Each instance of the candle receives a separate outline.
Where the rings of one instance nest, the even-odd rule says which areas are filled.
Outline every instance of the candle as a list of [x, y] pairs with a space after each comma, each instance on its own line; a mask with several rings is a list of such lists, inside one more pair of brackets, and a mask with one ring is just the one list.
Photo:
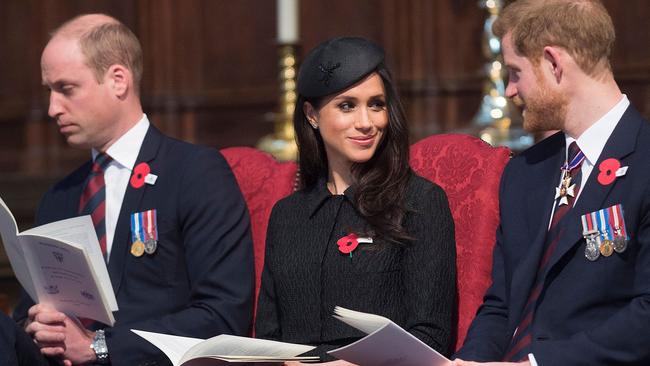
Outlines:
[[298, 0], [277, 0], [277, 32], [278, 42], [282, 44], [292, 44], [297, 43], [298, 39]]

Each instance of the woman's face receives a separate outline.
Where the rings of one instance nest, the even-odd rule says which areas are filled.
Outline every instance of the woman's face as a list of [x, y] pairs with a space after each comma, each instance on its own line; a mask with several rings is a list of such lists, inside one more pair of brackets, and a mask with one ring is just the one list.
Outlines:
[[362, 163], [371, 159], [382, 139], [388, 122], [388, 116], [384, 86], [381, 78], [377, 73], [373, 73], [346, 90], [325, 99], [324, 104], [316, 111], [308, 101], [303, 107], [304, 112], [312, 126], [317, 126], [323, 139], [330, 170], [340, 172], [349, 171], [352, 163]]

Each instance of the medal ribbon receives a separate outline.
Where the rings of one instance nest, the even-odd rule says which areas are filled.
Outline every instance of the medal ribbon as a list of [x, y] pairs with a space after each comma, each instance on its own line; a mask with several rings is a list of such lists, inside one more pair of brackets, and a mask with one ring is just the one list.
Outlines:
[[142, 212], [131, 214], [131, 222], [132, 242], [140, 241], [144, 242], [150, 239], [158, 241], [157, 224], [157, 211], [153, 209]]
[[157, 227], [156, 222], [157, 224], [157, 213], [155, 209], [144, 212], [146, 232], [145, 230], [144, 235], [145, 240], [158, 240]]
[[582, 225], [583, 231], [583, 236], [586, 236], [590, 230], [588, 221], [587, 220], [587, 215], [582, 215], [581, 218]]
[[132, 239], [132, 243], [133, 243], [137, 241], [142, 241], [141, 230], [142, 227], [141, 222], [141, 214], [139, 213], [134, 213], [132, 214], [131, 215], [131, 225]]
[[580, 165], [585, 158], [585, 154], [581, 151], [570, 161], [572, 162], [566, 162], [562, 165], [561, 170], [569, 172], [576, 168], [579, 164]]
[[591, 214], [585, 214], [581, 216], [581, 217], [583, 228], [583, 236], [591, 235], [594, 231], [594, 225], [593, 220]]
[[[606, 216], [607, 214], [607, 209], [602, 209], [598, 211], [599, 223], [599, 232], [603, 239], [604, 240], [609, 240], [610, 238], [610, 231], [611, 229]], [[613, 239], [613, 234], [612, 237]]]
[[138, 231], [140, 240], [144, 242], [146, 240], [145, 213], [146, 212], [144, 212], [138, 213], [139, 230]]
[[592, 224], [593, 222], [593, 228], [595, 235], [596, 242], [599, 246], [602, 241], [600, 235], [601, 231], [599, 225], [598, 215], [598, 211], [594, 211], [596, 212], [592, 212], [589, 214]]
[[613, 212], [614, 220], [614, 227], [620, 229], [621, 235], [624, 239], [629, 240], [625, 226], [625, 221], [624, 221], [622, 205], [621, 204], [617, 204], [617, 205], [611, 207]]

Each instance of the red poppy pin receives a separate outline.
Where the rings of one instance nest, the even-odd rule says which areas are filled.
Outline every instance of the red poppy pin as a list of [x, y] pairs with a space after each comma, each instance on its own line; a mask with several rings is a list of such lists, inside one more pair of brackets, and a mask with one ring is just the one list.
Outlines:
[[132, 177], [131, 175], [130, 184], [133, 188], [138, 189], [142, 187], [145, 183], [145, 179], [149, 174], [151, 170], [149, 166], [146, 162], [142, 162], [134, 167]]
[[338, 249], [341, 253], [346, 254], [350, 254], [350, 257], [352, 257], [352, 252], [357, 248], [359, 244], [357, 235], [353, 233], [348, 234], [348, 235], [341, 238], [337, 241]]
[[599, 164], [599, 174], [597, 178], [599, 183], [602, 185], [608, 185], [612, 184], [615, 180], [617, 176], [617, 171], [621, 168], [621, 164], [618, 160], [613, 158], [610, 158], [603, 161]]

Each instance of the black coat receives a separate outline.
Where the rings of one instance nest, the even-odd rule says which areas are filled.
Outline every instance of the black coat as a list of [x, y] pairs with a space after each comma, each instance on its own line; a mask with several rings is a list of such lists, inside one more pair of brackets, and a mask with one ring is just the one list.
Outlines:
[[313, 353], [329, 360], [324, 352], [349, 343], [365, 335], [332, 317], [334, 307], [338, 305], [349, 309], [378, 314], [389, 318], [436, 350], [448, 355], [452, 342], [452, 328], [456, 289], [454, 225], [445, 193], [441, 188], [414, 174], [409, 180], [406, 197], [406, 204], [409, 210], [403, 222], [408, 234], [415, 239], [403, 246], [392, 245], [375, 238], [373, 244], [361, 244], [351, 255], [341, 253], [338, 249], [337, 240], [351, 232], [358, 232], [369, 229], [352, 204], [353, 190], [349, 189], [342, 195], [331, 195], [323, 181], [312, 189], [295, 193], [277, 203], [272, 212], [267, 234], [266, 253], [256, 324], [257, 337], [319, 346]]

